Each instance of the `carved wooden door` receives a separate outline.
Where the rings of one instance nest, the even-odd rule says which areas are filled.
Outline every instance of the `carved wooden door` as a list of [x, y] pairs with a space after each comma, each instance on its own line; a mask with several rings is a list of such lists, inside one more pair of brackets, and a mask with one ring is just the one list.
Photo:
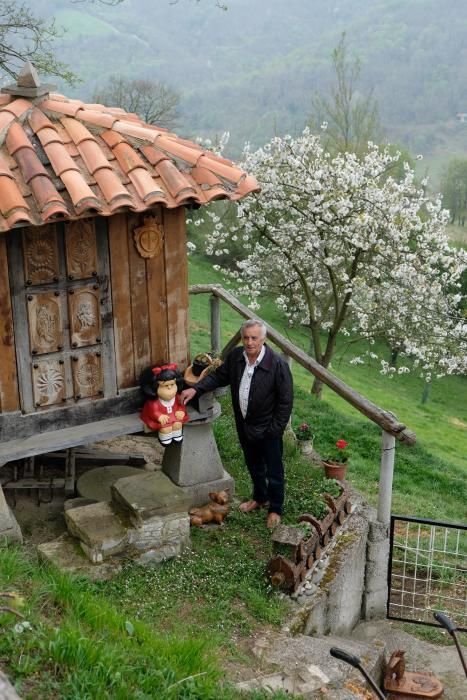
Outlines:
[[10, 232], [9, 253], [16, 342], [18, 350], [18, 369], [22, 410], [28, 412], [51, 406], [65, 405], [82, 400], [116, 395], [116, 388], [111, 317], [111, 306], [106, 222], [98, 219], [85, 219], [65, 224], [53, 224], [37, 228], [29, 228]]

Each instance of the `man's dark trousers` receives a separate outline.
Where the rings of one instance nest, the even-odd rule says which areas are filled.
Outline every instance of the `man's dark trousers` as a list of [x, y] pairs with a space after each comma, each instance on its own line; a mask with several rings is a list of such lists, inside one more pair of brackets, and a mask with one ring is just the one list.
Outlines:
[[239, 439], [253, 484], [253, 500], [259, 503], [269, 502], [269, 511], [282, 515], [284, 499], [284, 468], [282, 459], [283, 449], [282, 436], [276, 437], [266, 435], [266, 436], [249, 440], [242, 429], [242, 425], [237, 424]]

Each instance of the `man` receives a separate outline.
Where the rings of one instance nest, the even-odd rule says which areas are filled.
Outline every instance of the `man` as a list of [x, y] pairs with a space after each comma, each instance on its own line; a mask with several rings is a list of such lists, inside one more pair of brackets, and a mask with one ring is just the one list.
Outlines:
[[253, 485], [252, 499], [240, 504], [240, 510], [246, 513], [268, 506], [267, 527], [272, 528], [280, 524], [284, 500], [284, 468], [282, 458], [283, 446], [282, 437], [291, 413], [293, 400], [293, 384], [290, 370], [286, 362], [266, 344], [266, 325], [261, 321], [253, 319], [243, 322], [241, 329], [242, 347], [237, 347], [229, 353], [222, 365], [206, 376], [193, 387], [181, 392], [181, 400], [185, 404], [195, 396], [211, 391], [219, 387], [230, 385], [232, 402], [238, 435]]

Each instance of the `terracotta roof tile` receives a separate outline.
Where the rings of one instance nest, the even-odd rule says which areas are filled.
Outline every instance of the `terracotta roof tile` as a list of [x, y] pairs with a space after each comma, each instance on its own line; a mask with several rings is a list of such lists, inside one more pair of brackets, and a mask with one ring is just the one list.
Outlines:
[[60, 142], [51, 142], [44, 146], [44, 149], [53, 168], [54, 172], [57, 177], [61, 177], [62, 174], [68, 170], [80, 171], [78, 166], [68, 152], [65, 146]]
[[189, 203], [203, 204], [218, 198], [234, 200], [258, 190], [256, 181], [226, 159], [214, 155], [199, 145], [157, 126], [145, 124], [136, 114], [126, 113], [123, 109], [96, 104], [88, 104], [56, 94], [33, 100], [0, 94], [0, 231], [26, 224], [40, 225], [56, 217], [71, 219], [98, 213], [107, 216], [121, 210], [144, 211], [159, 202], [169, 209]]
[[166, 198], [164, 192], [156, 183], [153, 177], [143, 168], [136, 168], [131, 171], [129, 175], [131, 181], [140, 197], [145, 203], [159, 201], [164, 201]]
[[3, 107], [4, 110], [12, 113], [15, 117], [19, 117], [32, 108], [31, 102], [25, 99], [20, 98], [16, 98]]
[[5, 109], [0, 109], [0, 132], [2, 132], [9, 124], [15, 120], [15, 115], [10, 112], [3, 110]]

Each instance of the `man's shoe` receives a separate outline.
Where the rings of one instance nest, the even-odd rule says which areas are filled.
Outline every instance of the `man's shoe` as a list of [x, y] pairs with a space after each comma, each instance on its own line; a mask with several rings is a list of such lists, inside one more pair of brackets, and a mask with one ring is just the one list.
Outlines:
[[239, 510], [243, 513], [249, 513], [253, 511], [257, 510], [265, 506], [265, 504], [260, 503], [254, 500], [251, 500], [244, 502], [239, 505]]
[[268, 529], [273, 529], [279, 525], [281, 521], [281, 516], [277, 513], [273, 512], [269, 512], [266, 521], [266, 525]]

